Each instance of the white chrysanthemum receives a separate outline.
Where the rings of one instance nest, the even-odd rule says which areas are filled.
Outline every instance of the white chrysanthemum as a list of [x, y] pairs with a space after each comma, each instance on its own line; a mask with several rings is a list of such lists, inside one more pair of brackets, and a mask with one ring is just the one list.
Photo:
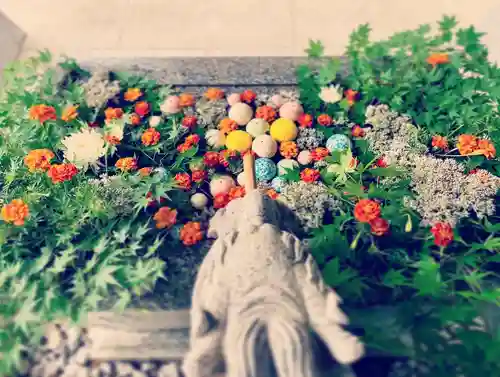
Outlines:
[[64, 156], [68, 161], [80, 168], [87, 168], [88, 166], [96, 163], [98, 159], [104, 156], [106, 152], [105, 142], [101, 134], [92, 129], [82, 129], [81, 131], [70, 135], [63, 140], [62, 143], [65, 147]]
[[321, 90], [319, 96], [320, 98], [323, 102], [333, 104], [338, 102], [342, 100], [343, 94], [343, 92], [339, 85], [334, 86], [330, 85], [331, 86], [321, 88]]

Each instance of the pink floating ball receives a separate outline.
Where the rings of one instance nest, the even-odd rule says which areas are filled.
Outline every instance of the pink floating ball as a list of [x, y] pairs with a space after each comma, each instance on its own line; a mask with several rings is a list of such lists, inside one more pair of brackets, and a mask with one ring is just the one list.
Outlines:
[[292, 101], [286, 103], [282, 105], [279, 111], [280, 118], [284, 118], [289, 119], [293, 121], [297, 121], [301, 114], [303, 114], [303, 108], [298, 102]]
[[210, 192], [212, 196], [215, 196], [222, 193], [225, 194], [229, 193], [230, 189], [235, 186], [235, 182], [233, 178], [229, 176], [225, 175], [220, 175], [222, 176], [217, 176], [212, 179], [210, 183]]
[[306, 165], [312, 162], [312, 159], [311, 152], [307, 150], [302, 150], [297, 157], [297, 161], [302, 165]]
[[284, 98], [280, 95], [278, 94], [271, 96], [271, 101], [274, 105], [276, 108], [280, 108], [285, 102]]
[[230, 106], [232, 106], [237, 103], [241, 102], [240, 94], [236, 93], [232, 93], [227, 97], [227, 101]]
[[175, 114], [181, 111], [180, 103], [180, 100], [178, 96], [168, 96], [160, 107], [160, 109], [163, 113], [168, 114]]

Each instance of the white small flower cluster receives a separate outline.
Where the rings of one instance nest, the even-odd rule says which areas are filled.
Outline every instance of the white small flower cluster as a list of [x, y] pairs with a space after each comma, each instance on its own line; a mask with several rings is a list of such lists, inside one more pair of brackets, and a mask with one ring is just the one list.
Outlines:
[[219, 123], [223, 118], [227, 116], [227, 107], [228, 105], [226, 100], [222, 100], [210, 101], [204, 98], [203, 98], [196, 102], [196, 114], [194, 114], [198, 119], [199, 124], [204, 127], [211, 129], [216, 129]]
[[339, 203], [328, 191], [327, 187], [323, 184], [319, 182], [311, 183], [307, 183], [302, 181], [298, 181], [286, 185], [279, 197], [280, 200], [294, 212], [304, 229], [307, 230], [320, 227], [323, 223], [324, 216], [327, 210], [332, 211], [339, 207]]
[[115, 97], [119, 94], [120, 90], [120, 86], [118, 81], [109, 81], [109, 77], [108, 73], [102, 71], [98, 71], [93, 73], [90, 79], [85, 83], [82, 86], [84, 90], [86, 104], [90, 106], [99, 108], [104, 106], [109, 100]]
[[[418, 141], [418, 129], [410, 123], [408, 118], [391, 111], [386, 105], [368, 106], [366, 114], [367, 122], [374, 127], [367, 132], [367, 138], [373, 151], [383, 156], [387, 162], [407, 169], [411, 180], [411, 188], [415, 194], [414, 198], [405, 198], [405, 204], [421, 214], [423, 225], [432, 225], [437, 222], [446, 222], [453, 226], [458, 222], [460, 218], [469, 216], [472, 210], [480, 218], [494, 213], [495, 209], [494, 197], [500, 188], [500, 178], [496, 177], [484, 170], [480, 170], [474, 174], [465, 174], [463, 165], [452, 159], [439, 159], [426, 154], [428, 148]], [[391, 178], [382, 182], [386, 185], [390, 184]]]
[[320, 146], [324, 143], [325, 137], [322, 131], [312, 128], [299, 128], [298, 135], [296, 142], [297, 146], [299, 150], [309, 150], [311, 151], [316, 148]]
[[469, 216], [470, 211], [474, 211], [479, 218], [493, 214], [495, 209], [494, 197], [500, 186], [500, 178], [493, 176], [488, 171], [481, 170], [474, 174], [466, 175], [463, 171], [463, 166], [452, 159], [439, 159], [429, 156], [414, 156], [415, 168], [411, 172], [412, 188], [417, 194], [414, 199], [407, 199], [406, 204], [420, 213], [424, 225], [431, 225], [437, 222], [446, 222], [453, 226], [457, 223], [460, 218]]
[[125, 216], [130, 215], [134, 212], [134, 206], [136, 202], [134, 189], [129, 186], [122, 184], [122, 183], [119, 177], [112, 177], [103, 174], [100, 178], [90, 179], [89, 183], [95, 187], [97, 194], [102, 201], [113, 210], [114, 215], [121, 215]]

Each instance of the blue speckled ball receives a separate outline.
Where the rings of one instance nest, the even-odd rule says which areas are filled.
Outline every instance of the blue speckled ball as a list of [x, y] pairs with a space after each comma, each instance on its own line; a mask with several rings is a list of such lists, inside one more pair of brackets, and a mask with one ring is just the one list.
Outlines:
[[269, 181], [275, 177], [277, 173], [277, 168], [275, 163], [271, 159], [267, 158], [258, 158], [255, 162], [255, 173], [257, 181], [261, 182], [264, 181]]
[[326, 147], [329, 151], [331, 153], [335, 151], [344, 151], [348, 150], [351, 146], [351, 142], [349, 138], [345, 135], [341, 134], [335, 134], [331, 136], [330, 136], [327, 141], [326, 143]]
[[282, 177], [278, 176], [278, 177], [273, 178], [271, 182], [271, 185], [274, 190], [279, 193], [284, 189], [287, 183], [286, 179]]

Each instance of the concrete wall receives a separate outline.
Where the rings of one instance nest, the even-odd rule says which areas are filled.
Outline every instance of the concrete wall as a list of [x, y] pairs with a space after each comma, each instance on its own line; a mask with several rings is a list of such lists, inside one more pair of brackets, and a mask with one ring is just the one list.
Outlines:
[[28, 38], [23, 51], [25, 55], [41, 48], [49, 48], [55, 52], [66, 53], [78, 59], [189, 56], [301, 56], [309, 38], [320, 39], [325, 43], [327, 53], [336, 55], [343, 53], [350, 32], [361, 23], [371, 23], [374, 38], [384, 38], [396, 32], [439, 20], [443, 14], [455, 15], [462, 26], [474, 25], [488, 34], [484, 40], [490, 48], [492, 60], [500, 61], [500, 0], [0, 0], [0, 8], [28, 33]]
[[24, 42], [25, 38], [25, 33], [4, 14], [0, 10], [0, 71], [11, 61], [16, 59], [20, 52]]

